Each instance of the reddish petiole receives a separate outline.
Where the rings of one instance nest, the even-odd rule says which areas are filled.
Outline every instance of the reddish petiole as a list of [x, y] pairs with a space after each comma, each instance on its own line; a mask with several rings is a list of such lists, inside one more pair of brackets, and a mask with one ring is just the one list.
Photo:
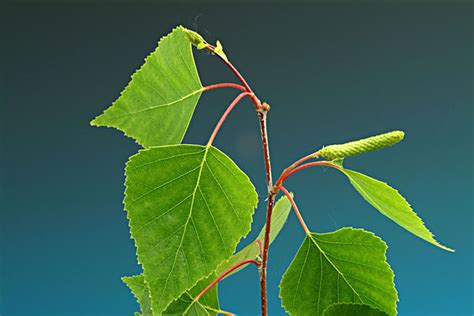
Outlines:
[[255, 260], [251, 259], [247, 260], [245, 260], [236, 264], [223, 273], [211, 283], [196, 296], [193, 301], [194, 302], [198, 301], [202, 296], [220, 281], [228, 275], [237, 269], [244, 265], [252, 263], [258, 267], [260, 267], [260, 263]]
[[238, 84], [232, 83], [217, 83], [219, 84], [214, 84], [203, 87], [203, 91], [207, 91], [222, 88], [232, 88], [240, 90], [244, 92], [248, 92], [244, 86]]
[[310, 235], [311, 233], [304, 221], [295, 202], [293, 198], [286, 188], [284, 186], [280, 186], [279, 188], [286, 196], [290, 202], [295, 213], [302, 227], [306, 234], [306, 235]]

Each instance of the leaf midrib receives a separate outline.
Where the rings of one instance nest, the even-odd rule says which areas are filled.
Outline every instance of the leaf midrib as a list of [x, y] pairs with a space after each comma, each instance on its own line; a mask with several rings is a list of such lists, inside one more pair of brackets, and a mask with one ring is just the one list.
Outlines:
[[[361, 303], [364, 303], [359, 294], [353, 287], [351, 283], [347, 280], [345, 276], [336, 266], [329, 258], [325, 252], [318, 244], [316, 240], [317, 239], [314, 239], [312, 235], [308, 235], [308, 236], [313, 244], [317, 247], [320, 252], [320, 254], [323, 254], [325, 258], [337, 272], [338, 274], [342, 276], [343, 279], [346, 283], [357, 296]], [[321, 275], [322, 273], [322, 263], [321, 265]], [[319, 300], [318, 302], [318, 310], [319, 308]]]
[[[177, 103], [179, 103], [195, 95], [204, 91], [204, 90], [203, 86], [201, 88], [190, 93], [182, 97], [170, 102], [157, 105], [148, 107], [144, 109], [136, 111], [130, 112], [125, 113], [120, 115], [108, 117], [108, 119], [114, 119], [126, 116], [138, 114], [151, 110], [166, 107], [171, 106]], [[142, 101], [140, 102], [147, 103], [143, 101]]]
[[[374, 179], [353, 170], [345, 169], [341, 169], [341, 170], [351, 183], [362, 196], [366, 200], [383, 215], [387, 217], [403, 228], [405, 229], [414, 235], [438, 247], [447, 251], [454, 252], [454, 250], [441, 244], [435, 239], [433, 234], [425, 225], [422, 219], [413, 209], [412, 207], [404, 197], [399, 194], [398, 190], [397, 190], [381, 180]], [[394, 191], [405, 204], [404, 212], [408, 210], [408, 214], [401, 214], [408, 216], [408, 221], [413, 221], [413, 217], [416, 221], [416, 223], [406, 223], [406, 219], [395, 217], [395, 214], [392, 215], [386, 212], [383, 207], [372, 198], [370, 194], [367, 193], [355, 178], [345, 171], [348, 171], [361, 175], [373, 180], [379, 182], [388, 189]]]
[[[320, 252], [320, 254], [323, 254], [326, 259], [331, 265], [338, 273], [343, 279], [349, 287], [350, 287], [354, 294], [356, 294], [361, 303], [366, 304], [368, 303], [362, 300], [361, 296], [367, 299], [370, 303], [375, 305], [374, 307], [380, 308], [380, 309], [384, 310], [386, 309], [379, 305], [379, 303], [370, 298], [363, 294], [359, 294], [354, 288], [350, 282], [347, 279], [345, 274], [343, 274], [329, 258], [325, 251], [318, 245], [317, 241], [312, 235], [308, 235], [308, 236], [316, 247], [317, 247]], [[388, 295], [391, 293], [386, 292], [386, 290], [376, 287], [378, 290], [383, 292]], [[356, 278], [352, 276], [348, 276], [360, 282], [366, 283], [367, 282]], [[320, 304], [319, 300], [317, 304], [319, 311], [319, 302]], [[321, 275], [322, 273], [322, 264], [321, 266]], [[370, 266], [370, 268], [375, 268], [371, 266]], [[338, 298], [338, 304], [339, 302], [339, 296]], [[335, 258], [335, 259], [340, 260], [342, 259], [339, 259]], [[370, 285], [374, 286], [373, 284]]]
[[[362, 193], [364, 198], [368, 200], [380, 213], [396, 222], [396, 223], [410, 232], [415, 235], [421, 238], [430, 243], [433, 243], [433, 241], [423, 235], [427, 233], [432, 236], [432, 234], [427, 228], [423, 226], [423, 222], [410, 206], [408, 204], [408, 210], [413, 213], [414, 217], [418, 220], [417, 229], [412, 229], [409, 225], [405, 224], [402, 220], [391, 215], [384, 211], [380, 204], [375, 201], [362, 187], [359, 183], [355, 180], [351, 176], [344, 172], [349, 179], [352, 184]], [[386, 183], [381, 182], [385, 185], [390, 189], [393, 189], [386, 184]], [[421, 226], [419, 225], [421, 221]]]
[[[185, 223], [179, 246], [177, 248], [173, 263], [164, 285], [163, 290], [160, 296], [159, 306], [162, 300], [164, 291], [166, 290], [169, 279], [174, 269], [176, 263], [177, 257], [182, 246], [189, 222], [191, 218], [193, 210], [195, 198], [200, 182], [203, 168], [205, 163], [210, 146], [206, 146], [204, 153], [203, 158], [200, 165], [198, 174], [197, 181], [192, 194], [192, 198], [188, 217]], [[184, 251], [183, 254], [185, 256]], [[204, 257], [204, 252], [203, 255]]]

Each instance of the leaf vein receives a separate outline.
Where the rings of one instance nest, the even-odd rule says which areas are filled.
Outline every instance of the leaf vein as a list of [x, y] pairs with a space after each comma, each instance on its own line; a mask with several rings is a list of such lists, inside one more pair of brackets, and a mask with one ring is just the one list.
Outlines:
[[148, 102], [141, 100], [134, 96], [129, 96], [129, 97], [139, 101], [139, 102], [143, 103], [149, 107], [140, 110], [128, 112], [119, 115], [107, 117], [110, 120], [126, 116], [138, 114], [148, 111], [161, 108], [168, 107], [181, 102], [203, 91], [203, 87], [199, 89], [194, 91], [184, 96], [173, 101], [161, 104], [151, 106], [150, 107]]
[[211, 211], [208, 203], [200, 187], [198, 189], [202, 197], [208, 211], [211, 217], [215, 227], [219, 235], [221, 243], [222, 243], [224, 250], [228, 250], [225, 248], [227, 248], [224, 241], [221, 231]]
[[157, 190], [166, 186], [183, 177], [195, 171], [199, 168], [199, 166], [197, 167], [192, 169], [170, 180], [146, 192], [135, 199], [132, 201], [135, 202], [152, 193]]
[[345, 276], [336, 266], [328, 257], [324, 251], [319, 246], [313, 236], [308, 237], [310, 238], [313, 243], [319, 250], [319, 252], [323, 254], [325, 258], [331, 265], [341, 276], [343, 279], [348, 285], [354, 293], [358, 296], [359, 300], [361, 300], [358, 293], [348, 281], [345, 277]]
[[154, 160], [153, 161], [142, 164], [130, 169], [132, 171], [134, 171], [143, 167], [151, 165], [155, 163], [156, 163], [172, 159], [181, 157], [197, 155], [202, 153], [205, 151], [203, 150], [199, 151], [190, 153], [182, 154], [171, 156], [165, 158]]
[[291, 305], [294, 306], [301, 282], [302, 275], [308, 258], [311, 246], [309, 242], [308, 245], [308, 247], [303, 265], [301, 269], [297, 284], [296, 290], [294, 294], [293, 300]]
[[233, 212], [237, 218], [243, 230], [244, 229], [245, 231], [245, 227], [240, 217], [236, 211], [234, 206], [230, 200], [226, 192], [223, 188], [222, 186], [215, 176], [207, 162], [207, 160], [205, 163], [207, 168], [210, 172], [212, 176], [212, 177], [224, 195]]
[[346, 262], [361, 266], [372, 269], [382, 272], [387, 273], [388, 271], [384, 269], [370, 265], [359, 262], [337, 257], [327, 252], [326, 253], [328, 256], [333, 258], [333, 259]]
[[190, 194], [178, 203], [174, 205], [174, 206], [157, 216], [156, 216], [140, 226], [140, 228], [139, 226], [135, 232], [136, 233], [138, 233], [144, 228], [153, 222], [168, 214], [169, 213], [177, 207], [179, 206], [192, 196], [192, 194]]

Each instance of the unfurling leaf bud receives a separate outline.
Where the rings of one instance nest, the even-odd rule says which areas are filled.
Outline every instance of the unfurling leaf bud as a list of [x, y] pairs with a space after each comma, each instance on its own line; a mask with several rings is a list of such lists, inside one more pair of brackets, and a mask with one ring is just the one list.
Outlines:
[[186, 34], [187, 34], [189, 39], [194, 46], [199, 50], [204, 48], [208, 45], [207, 43], [201, 35], [196, 32], [192, 31], [188, 29], [185, 29]]
[[401, 141], [404, 137], [404, 131], [393, 131], [391, 132], [382, 134], [363, 139], [342, 144], [338, 144], [334, 145], [326, 146], [316, 153], [317, 155], [325, 158], [331, 160], [357, 155], [391, 146]]
[[218, 39], [216, 42], [216, 46], [213, 52], [217, 55], [218, 55], [225, 60], [228, 61], [227, 57], [223, 50], [223, 47], [220, 41]]

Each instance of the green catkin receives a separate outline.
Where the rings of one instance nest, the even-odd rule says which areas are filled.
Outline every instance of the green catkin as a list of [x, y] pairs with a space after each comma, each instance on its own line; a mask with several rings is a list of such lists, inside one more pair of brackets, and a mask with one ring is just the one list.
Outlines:
[[390, 132], [374, 136], [359, 140], [346, 143], [326, 146], [319, 150], [316, 154], [329, 160], [332, 160], [345, 157], [357, 155], [391, 146], [403, 140], [404, 136], [404, 131], [393, 131]]

